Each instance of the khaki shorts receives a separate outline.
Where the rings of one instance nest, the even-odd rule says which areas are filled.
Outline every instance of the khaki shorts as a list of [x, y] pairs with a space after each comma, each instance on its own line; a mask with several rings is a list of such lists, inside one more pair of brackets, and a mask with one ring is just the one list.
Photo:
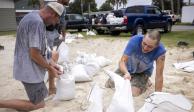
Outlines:
[[[131, 74], [131, 78], [130, 83], [131, 81], [131, 86], [133, 86], [141, 89], [141, 93], [144, 93], [146, 91], [150, 84], [149, 83], [149, 78], [146, 74], [142, 73], [134, 73], [136, 74]], [[106, 83], [105, 86], [105, 87], [110, 88], [114, 88], [114, 81], [113, 81], [109, 78]], [[123, 72], [122, 74], [121, 71], [118, 69], [114, 72], [121, 76], [124, 76]]]

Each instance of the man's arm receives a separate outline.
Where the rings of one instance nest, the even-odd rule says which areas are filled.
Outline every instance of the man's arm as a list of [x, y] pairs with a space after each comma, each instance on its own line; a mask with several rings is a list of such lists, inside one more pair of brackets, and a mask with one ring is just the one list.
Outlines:
[[129, 79], [131, 79], [130, 74], [127, 69], [126, 64], [128, 61], [128, 56], [127, 55], [123, 55], [121, 58], [121, 60], [119, 62], [119, 67], [120, 71], [124, 74], [124, 78], [127, 79], [131, 80]]
[[162, 91], [163, 85], [163, 72], [165, 60], [165, 54], [161, 55], [156, 61], [156, 70], [155, 85], [155, 91]]
[[30, 48], [30, 56], [32, 60], [42, 67], [47, 69], [48, 71], [53, 72], [51, 73], [55, 76], [53, 77], [58, 77], [59, 73], [60, 75], [61, 73], [55, 65], [54, 67], [52, 63], [52, 65], [48, 63], [47, 62], [42, 55], [41, 56], [40, 50], [39, 50], [35, 48]]

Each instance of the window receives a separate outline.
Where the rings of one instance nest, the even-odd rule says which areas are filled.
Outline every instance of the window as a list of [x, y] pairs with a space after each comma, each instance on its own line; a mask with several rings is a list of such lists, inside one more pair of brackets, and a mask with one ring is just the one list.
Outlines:
[[147, 9], [147, 13], [150, 14], [161, 14], [161, 12], [158, 8], [154, 7], [150, 7]]
[[150, 8], [147, 9], [147, 13], [150, 14], [156, 14], [155, 9], [150, 7]]
[[128, 7], [126, 11], [126, 13], [144, 13], [144, 7], [142, 6], [134, 6], [132, 7]]

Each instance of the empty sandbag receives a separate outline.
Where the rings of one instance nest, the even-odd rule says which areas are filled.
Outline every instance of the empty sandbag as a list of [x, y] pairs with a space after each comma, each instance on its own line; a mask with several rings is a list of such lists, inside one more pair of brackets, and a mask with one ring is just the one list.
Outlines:
[[100, 68], [100, 67], [97, 63], [93, 62], [92, 63], [88, 63], [85, 65], [85, 69], [86, 71], [89, 76], [93, 76], [97, 74], [99, 72]]

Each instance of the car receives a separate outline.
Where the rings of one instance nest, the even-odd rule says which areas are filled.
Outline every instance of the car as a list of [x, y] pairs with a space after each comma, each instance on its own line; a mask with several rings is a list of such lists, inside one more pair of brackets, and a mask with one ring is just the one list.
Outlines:
[[65, 17], [66, 25], [66, 29], [77, 29], [79, 32], [83, 30], [81, 29], [86, 29], [88, 26], [89, 20], [85, 18], [80, 14], [66, 14]]

